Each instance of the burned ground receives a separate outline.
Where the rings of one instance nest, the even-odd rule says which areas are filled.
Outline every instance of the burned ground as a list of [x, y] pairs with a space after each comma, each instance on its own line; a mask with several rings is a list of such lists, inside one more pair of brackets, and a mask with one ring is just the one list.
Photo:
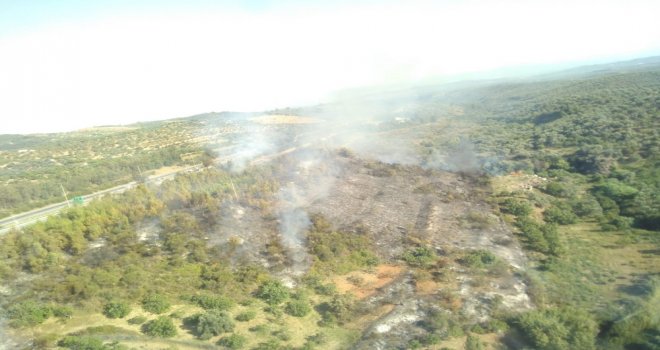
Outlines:
[[[323, 151], [324, 162], [306, 163], [296, 168], [292, 163], [301, 164], [299, 154], [292, 152], [279, 159], [287, 173], [279, 173], [277, 164], [272, 174], [284, 184], [293, 182], [306, 195], [304, 210], [311, 215], [323, 217], [335, 230], [368, 237], [382, 262], [404, 266], [401, 257], [407, 250], [420, 246], [429, 246], [437, 253], [439, 263], [428, 271], [406, 266], [387, 283], [368, 293], [346, 290], [360, 298], [363, 314], [375, 314], [384, 309], [390, 310], [367, 325], [358, 348], [381, 348], [394, 345], [402, 345], [424, 332], [423, 323], [431, 309], [460, 314], [466, 323], [486, 322], [495, 308], [513, 311], [529, 309], [531, 305], [522, 276], [527, 260], [511, 231], [486, 200], [490, 188], [487, 179], [482, 176], [427, 169], [409, 165], [395, 165], [359, 158], [350, 154]], [[253, 207], [231, 203], [223, 206], [221, 220], [211, 242], [217, 244], [230, 242], [234, 246], [233, 261], [251, 260], [267, 267], [288, 282], [291, 262], [284, 246], [278, 243], [278, 220], [275, 212], [265, 213]], [[485, 270], [464, 265], [461, 259], [474, 250], [493, 253], [498, 262], [497, 268]], [[329, 188], [323, 191], [311, 190], [321, 182]]]

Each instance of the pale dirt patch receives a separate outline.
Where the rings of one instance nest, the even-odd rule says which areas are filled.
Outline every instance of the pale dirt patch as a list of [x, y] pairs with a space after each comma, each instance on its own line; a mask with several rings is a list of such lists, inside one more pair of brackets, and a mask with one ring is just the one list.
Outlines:
[[535, 175], [526, 174], [521, 172], [513, 172], [508, 175], [494, 177], [492, 180], [492, 186], [495, 193], [505, 191], [509, 192], [522, 191], [530, 191], [535, 188], [542, 186], [547, 182], [546, 178]]
[[[334, 277], [332, 280], [337, 287], [338, 291], [342, 293], [350, 293], [359, 299], [363, 299], [377, 293], [378, 289], [390, 283], [403, 272], [403, 267], [396, 265], [378, 265], [373, 272], [361, 271], [357, 271], [343, 275]], [[359, 284], [355, 282], [359, 280]]]
[[184, 169], [185, 169], [185, 167], [179, 166], [166, 166], [157, 169], [151, 170], [148, 172], [152, 175], [157, 175], [168, 174], [180, 171]]
[[425, 280], [423, 281], [416, 281], [415, 285], [416, 289], [416, 293], [420, 295], [429, 295], [434, 294], [438, 291], [440, 284], [432, 280]]

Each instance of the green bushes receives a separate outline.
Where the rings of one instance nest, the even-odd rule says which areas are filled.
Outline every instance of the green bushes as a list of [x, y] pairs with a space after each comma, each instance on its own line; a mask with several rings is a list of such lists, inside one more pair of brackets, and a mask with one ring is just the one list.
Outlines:
[[556, 225], [552, 224], [548, 224], [540, 225], [528, 218], [517, 218], [516, 225], [520, 230], [522, 235], [528, 248], [543, 253], [558, 256], [565, 250], [559, 238]]
[[231, 334], [231, 335], [224, 337], [219, 340], [217, 344], [233, 350], [236, 349], [242, 349], [245, 345], [248, 339], [244, 336], [239, 334]]
[[58, 346], [72, 350], [127, 350], [128, 348], [124, 346], [120, 345], [116, 343], [108, 344], [104, 344], [102, 340], [98, 338], [94, 337], [86, 336], [67, 336], [58, 342]]
[[469, 267], [474, 268], [484, 268], [493, 264], [498, 260], [496, 256], [488, 251], [482, 250], [474, 250], [465, 255], [461, 260], [461, 263]]
[[528, 215], [532, 212], [532, 207], [528, 203], [511, 198], [507, 198], [501, 203], [501, 207], [504, 212], [511, 214], [518, 217], [524, 217]]
[[185, 319], [184, 322], [188, 327], [192, 328], [199, 339], [206, 340], [214, 336], [233, 331], [235, 326], [234, 323], [226, 313], [216, 310], [212, 310], [207, 312], [196, 314]]
[[209, 295], [194, 295], [184, 299], [189, 300], [202, 308], [206, 310], [227, 310], [231, 308], [234, 304], [232, 300], [228, 298], [223, 296]]
[[512, 324], [525, 336], [527, 340], [535, 349], [544, 350], [560, 350], [581, 349], [586, 350], [595, 349], [595, 341], [598, 330], [598, 324], [583, 310], [572, 308], [567, 308], [563, 309], [549, 309], [533, 311], [520, 315]]
[[310, 232], [308, 238], [308, 242], [310, 250], [314, 257], [313, 271], [325, 275], [333, 273], [345, 273], [364, 267], [375, 266], [378, 262], [378, 258], [371, 248], [371, 243], [369, 236], [343, 232]]
[[135, 316], [137, 317], [130, 318], [127, 322], [132, 325], [140, 325], [144, 323], [148, 320], [147, 317], [143, 316]]
[[478, 337], [471, 334], [468, 334], [465, 345], [465, 350], [483, 350], [486, 348], [485, 345]]
[[9, 319], [9, 326], [17, 328], [35, 326], [42, 323], [54, 314], [51, 307], [32, 301], [25, 301], [10, 307], [7, 312], [7, 315]]
[[169, 310], [171, 306], [168, 300], [164, 296], [157, 294], [152, 294], [142, 299], [142, 307], [145, 311], [156, 314], [161, 314]]
[[407, 251], [402, 255], [402, 259], [411, 266], [420, 267], [428, 267], [434, 263], [437, 259], [435, 252], [432, 248], [426, 246], [422, 246]]
[[256, 296], [272, 306], [281, 304], [284, 301], [289, 297], [289, 292], [288, 288], [283, 285], [278, 281], [273, 280], [262, 283], [259, 287], [256, 293]]
[[342, 324], [350, 320], [354, 313], [354, 309], [355, 305], [354, 301], [350, 295], [347, 294], [343, 295], [335, 295], [330, 301], [320, 304], [317, 309], [321, 315], [323, 319], [322, 323], [325, 325], [336, 324], [334, 323]]
[[288, 302], [285, 308], [286, 313], [295, 317], [303, 317], [311, 312], [311, 308], [308, 302], [304, 300], [293, 300]]
[[562, 225], [574, 224], [577, 220], [577, 216], [573, 212], [571, 208], [561, 203], [556, 203], [555, 205], [551, 206], [544, 211], [543, 215], [546, 222], [551, 223], [556, 223]]
[[150, 336], [164, 338], [168, 338], [176, 336], [177, 332], [176, 327], [173, 322], [169, 317], [163, 316], [159, 316], [159, 317], [146, 323], [141, 327], [144, 333]]
[[105, 305], [103, 309], [103, 313], [106, 317], [111, 318], [122, 318], [128, 315], [131, 310], [130, 306], [126, 303], [117, 301], [118, 302], [110, 302]]
[[556, 197], [565, 198], [572, 196], [575, 192], [570, 190], [566, 185], [556, 181], [553, 181], [546, 184], [544, 191], [549, 194]]
[[242, 322], [246, 322], [252, 320], [256, 317], [256, 312], [253, 310], [249, 310], [238, 314], [235, 318], [236, 320]]

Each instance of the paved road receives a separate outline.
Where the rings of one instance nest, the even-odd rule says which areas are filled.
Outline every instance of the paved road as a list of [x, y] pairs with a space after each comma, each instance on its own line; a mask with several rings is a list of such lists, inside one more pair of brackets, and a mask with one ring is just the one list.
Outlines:
[[[56, 214], [68, 207], [71, 202], [72, 201], [53, 204], [47, 206], [11, 216], [0, 220], [0, 235], [5, 233], [14, 228], [18, 228], [26, 226]], [[306, 144], [285, 148], [284, 146], [274, 153], [258, 157], [249, 162], [250, 166], [267, 162], [301, 148], [311, 147], [311, 143], [304, 143]], [[165, 180], [172, 178], [178, 173], [199, 171], [204, 168], [202, 164], [198, 164], [167, 173], [149, 177], [147, 183], [160, 184]], [[136, 186], [138, 184], [134, 181], [128, 183], [83, 196], [85, 204], [93, 199], [108, 194], [123, 192]], [[235, 155], [226, 155], [219, 157], [216, 161], [217, 164], [224, 164], [240, 158]], [[225, 147], [232, 150], [235, 146]]]
[[[23, 227], [44, 219], [50, 216], [58, 213], [69, 206], [71, 201], [52, 204], [47, 206], [11, 216], [0, 220], [0, 234], [4, 234], [13, 228], [18, 228]], [[128, 183], [110, 188], [87, 195], [83, 196], [85, 204], [93, 199], [109, 194], [121, 193], [136, 186], [137, 182], [133, 181]], [[174, 171], [158, 175], [150, 176], [147, 180], [148, 183], [160, 184], [164, 180], [172, 178], [177, 174], [183, 172], [192, 172], [201, 170], [204, 167], [199, 163], [198, 165], [191, 166]]]

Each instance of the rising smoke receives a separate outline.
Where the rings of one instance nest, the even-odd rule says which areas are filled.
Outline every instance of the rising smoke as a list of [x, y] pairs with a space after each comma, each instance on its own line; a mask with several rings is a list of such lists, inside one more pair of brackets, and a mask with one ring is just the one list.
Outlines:
[[390, 98], [363, 96], [349, 99], [345, 96], [333, 103], [307, 110], [301, 109], [290, 113], [313, 118], [314, 122], [301, 125], [271, 123], [258, 123], [259, 118], [245, 118], [241, 128], [234, 136], [228, 152], [220, 153], [220, 162], [229, 164], [229, 169], [235, 172], [241, 172], [251, 165], [260, 163], [264, 159], [276, 159], [279, 155], [283, 156], [279, 172], [274, 175], [280, 186], [275, 198], [277, 202], [275, 212], [280, 239], [290, 262], [289, 275], [300, 276], [310, 267], [311, 259], [307, 253], [306, 234], [311, 224], [307, 208], [316, 200], [322, 199], [332, 190], [336, 177], [340, 175], [342, 170], [333, 155], [337, 149], [346, 148], [364, 158], [378, 160], [387, 164], [421, 165], [427, 168], [469, 172], [478, 171], [480, 164], [472, 144], [463, 140], [450, 150], [435, 150], [427, 158], [421, 157], [415, 137], [415, 123], [408, 123], [410, 115], [416, 115], [420, 97], [407, 92]]

